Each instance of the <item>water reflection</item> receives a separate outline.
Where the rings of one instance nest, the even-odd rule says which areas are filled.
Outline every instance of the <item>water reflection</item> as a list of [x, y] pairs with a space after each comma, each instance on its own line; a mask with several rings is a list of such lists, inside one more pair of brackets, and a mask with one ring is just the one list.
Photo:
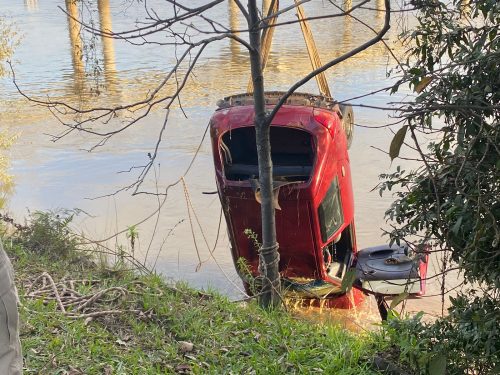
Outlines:
[[307, 307], [302, 306], [295, 306], [288, 304], [286, 305], [294, 315], [310, 321], [316, 323], [324, 324], [329, 326], [333, 325], [337, 325], [354, 332], [360, 332], [375, 330], [380, 322], [380, 316], [375, 301], [373, 297], [367, 297], [360, 305], [352, 309], [336, 309], [316, 307], [311, 306]]
[[[99, 78], [101, 70], [99, 65], [99, 61], [103, 61], [105, 88], [110, 94], [116, 92], [116, 71], [114, 39], [105, 34], [112, 32], [112, 22], [110, 0], [98, 0], [97, 7], [99, 18], [100, 30], [103, 32], [100, 39], [102, 47], [102, 60], [98, 57], [96, 44], [97, 38], [89, 32], [83, 30], [83, 23], [88, 21], [83, 19], [81, 12], [85, 3], [73, 0], [65, 0], [66, 4], [67, 18], [70, 42], [74, 85], [72, 90], [72, 94], [77, 96], [79, 101], [88, 100], [88, 95], [94, 95], [99, 93], [101, 89]], [[92, 87], [86, 87], [90, 84], [86, 78], [90, 76], [93, 80]], [[85, 31], [90, 37], [90, 39], [82, 38]]]
[[272, 2], [272, 0], [263, 0], [262, 3], [262, 14], [267, 16], [269, 8]]
[[[160, 81], [165, 73], [167, 66], [175, 61], [175, 57], [170, 55], [166, 56], [158, 47], [131, 48], [126, 42], [103, 36], [99, 39], [101, 46], [106, 95], [102, 95], [100, 100], [115, 101], [131, 101], [143, 98], [155, 83]], [[219, 97], [238, 92], [244, 91], [249, 78], [248, 52], [236, 41], [230, 38], [229, 42], [219, 42], [202, 63], [203, 74], [190, 81], [183, 97], [186, 106], [214, 103], [217, 99], [208, 99], [205, 88], [211, 87], [211, 97]], [[302, 38], [297, 38], [301, 30], [296, 23], [279, 29], [275, 36], [265, 75], [266, 83], [273, 89], [285, 89], [295, 82], [297, 78], [310, 72], [310, 64]], [[97, 51], [99, 46], [90, 45], [82, 37], [82, 30], [78, 20], [82, 20], [81, 3], [73, 0], [66, 0], [67, 20], [71, 48], [72, 76], [73, 86], [67, 84], [67, 79], [52, 83], [50, 93], [51, 99], [71, 101], [74, 97], [79, 103], [94, 91], [86, 87], [92, 82], [86, 82], [86, 77], [93, 74], [86, 65], [83, 51]], [[330, 20], [315, 22], [311, 25], [316, 36], [321, 59], [325, 62], [337, 57], [363, 42], [373, 33], [349, 17], [340, 17]], [[332, 80], [343, 79], [347, 70], [363, 73], [372, 60], [385, 56], [387, 52], [381, 47], [377, 46], [361, 53], [353, 59], [328, 71], [327, 76], [333, 88]], [[101, 30], [105, 32], [113, 29], [112, 20], [113, 5], [109, 0], [98, 0], [97, 7]], [[242, 17], [234, 1], [229, 1], [225, 9], [219, 9], [220, 16], [226, 19], [231, 29], [238, 29], [242, 27]], [[324, 5], [309, 5], [305, 9], [308, 16], [316, 16], [325, 13]], [[135, 26], [129, 22], [124, 24], [127, 18], [118, 12], [115, 17], [119, 17], [120, 29], [122, 30]], [[365, 11], [359, 16], [371, 23], [375, 23], [374, 11]], [[125, 62], [125, 70], [117, 70], [115, 54], [120, 53]], [[214, 84], [222, 74], [232, 77], [222, 85]], [[304, 88], [305, 91], [317, 92], [317, 87], [313, 84]], [[118, 88], [128, 87], [122, 91], [121, 97], [116, 96]], [[292, 14], [283, 17], [282, 21], [296, 18]], [[263, 8], [268, 7], [272, 1], [268, 0], [262, 3]], [[347, 0], [344, 5], [348, 7], [352, 7], [352, 0]], [[153, 66], [159, 69], [141, 68], [141, 64], [145, 66]], [[130, 55], [133, 50], [141, 51], [139, 55]], [[91, 56], [91, 65], [99, 56]], [[328, 12], [334, 12], [336, 8], [328, 7]], [[65, 90], [57, 90], [60, 84]], [[37, 52], [41, 47], [34, 47]], [[150, 60], [144, 58], [152, 56]]]
[[25, 6], [28, 11], [36, 11], [38, 8], [38, 0], [24, 0], [24, 2]]
[[116, 73], [115, 57], [114, 42], [113, 38], [106, 36], [106, 33], [112, 32], [112, 25], [110, 5], [110, 0], [98, 0], [98, 8], [100, 20], [100, 29], [103, 33], [102, 38], [102, 48], [104, 60], [104, 66], [106, 86], [109, 91], [114, 91], [115, 87]]
[[[355, 23], [355, 21], [352, 17], [348, 16], [344, 18], [343, 22], [343, 26], [342, 31], [343, 29], [342, 38], [342, 50], [346, 50], [352, 45], [353, 41], [353, 23]], [[343, 9], [347, 10], [346, 8]]]
[[384, 18], [385, 14], [385, 4], [384, 0], [376, 0], [376, 10], [377, 8], [376, 14], [377, 18]]
[[[233, 0], [228, 0], [228, 14], [229, 20], [228, 18], [229, 26], [230, 30], [238, 30], [240, 27], [240, 21], [239, 17], [240, 15], [240, 11], [235, 1]], [[230, 52], [232, 56], [239, 56], [241, 51], [241, 44], [237, 41], [231, 38], [229, 39], [230, 47]]]
[[83, 92], [84, 85], [85, 69], [83, 58], [83, 42], [80, 34], [81, 30], [81, 26], [78, 21], [80, 18], [80, 14], [77, 1], [73, 0], [65, 0], [66, 4], [68, 26], [71, 49], [72, 62], [74, 75], [74, 89], [75, 93], [79, 93]]

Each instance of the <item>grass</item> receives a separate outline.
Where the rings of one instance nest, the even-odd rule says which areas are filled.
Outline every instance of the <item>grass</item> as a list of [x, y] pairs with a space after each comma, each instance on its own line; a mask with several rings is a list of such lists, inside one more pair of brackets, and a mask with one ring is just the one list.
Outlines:
[[[121, 269], [111, 270], [74, 256], [66, 257], [30, 251], [20, 242], [7, 239], [4, 243], [14, 265], [20, 297], [21, 337], [25, 362], [25, 374], [168, 374], [173, 373], [216, 374], [282, 374], [286, 373], [369, 374], [377, 373], [368, 365], [376, 347], [370, 335], [355, 335], [336, 326], [315, 324], [295, 318], [285, 311], [264, 311], [253, 302], [232, 302], [215, 292], [196, 291], [183, 284], [169, 285], [158, 275], [142, 275]], [[86, 301], [104, 291], [108, 291], [78, 310], [78, 304], [69, 305], [62, 311], [49, 284], [42, 285], [42, 275], [50, 274], [64, 303], [80, 295]], [[68, 291], [70, 284], [74, 291]]]

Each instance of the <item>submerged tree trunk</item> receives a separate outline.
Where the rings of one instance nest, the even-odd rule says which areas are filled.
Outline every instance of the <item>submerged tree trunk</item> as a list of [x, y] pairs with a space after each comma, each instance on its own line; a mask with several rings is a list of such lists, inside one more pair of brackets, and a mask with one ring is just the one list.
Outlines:
[[249, 32], [251, 49], [250, 54], [255, 116], [256, 140], [261, 198], [262, 243], [259, 266], [263, 279], [263, 283], [259, 301], [261, 306], [266, 308], [275, 307], [280, 304], [280, 285], [278, 244], [276, 238], [275, 212], [272, 189], [273, 185], [270, 137], [270, 122], [265, 110], [264, 84], [261, 60], [261, 33], [259, 29], [259, 15], [256, 0], [248, 0], [249, 16]]

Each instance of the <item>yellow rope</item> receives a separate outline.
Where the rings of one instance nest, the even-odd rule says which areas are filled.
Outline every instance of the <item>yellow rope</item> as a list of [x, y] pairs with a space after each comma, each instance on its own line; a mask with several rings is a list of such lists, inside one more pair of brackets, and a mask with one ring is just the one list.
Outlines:
[[191, 232], [194, 244], [198, 259], [198, 264], [196, 267], [196, 273], [202, 265], [202, 261], [200, 255], [199, 249], [197, 243], [192, 219], [191, 214], [191, 209], [192, 207], [190, 203], [189, 192], [188, 192], [184, 177], [181, 177], [181, 180], [183, 187], [186, 203], [189, 222], [190, 224]]
[[[297, 17], [298, 17], [306, 45], [311, 63], [312, 69], [315, 70], [323, 65], [320, 58], [313, 36], [312, 32], [309, 26], [305, 20], [306, 18], [302, 5], [299, 2], [299, 0], [294, 0], [297, 8]], [[321, 94], [328, 97], [332, 97], [324, 72], [322, 72], [315, 77], [318, 84], [319, 88]]]
[[[225, 277], [239, 292], [248, 297], [247, 293], [238, 286], [227, 274], [217, 260], [214, 255], [215, 247], [216, 249], [217, 240], [212, 249], [210, 246], [195, 210], [191, 200], [188, 188], [184, 177], [181, 177], [181, 181], [182, 183], [188, 211], [188, 216], [190, 224], [191, 230], [192, 235], [199, 263], [196, 267], [197, 272], [205, 262], [212, 258], [219, 269]], [[192, 219], [191, 214], [191, 210], [202, 235], [205, 243], [209, 252], [209, 256], [206, 260], [202, 260], [199, 251], [196, 240], [196, 236]], [[221, 210], [221, 214], [222, 216], [222, 208]], [[220, 225], [219, 228], [220, 231]]]
[[[313, 71], [317, 69], [323, 65], [321, 61], [317, 47], [311, 30], [306, 21], [304, 10], [299, 0], [294, 0], [297, 8], [297, 14], [308, 53]], [[272, 40], [274, 32], [274, 26], [277, 21], [277, 16], [270, 18], [273, 14], [277, 13], [279, 8], [279, 0], [274, 0], [269, 9], [267, 15], [268, 20], [267, 27], [262, 31], [261, 46], [261, 57], [262, 71], [264, 71], [269, 58], [272, 44]], [[322, 72], [315, 76], [321, 95], [328, 97], [332, 97], [326, 77], [325, 73]], [[253, 82], [251, 77], [247, 87], [247, 93], [253, 93]]]

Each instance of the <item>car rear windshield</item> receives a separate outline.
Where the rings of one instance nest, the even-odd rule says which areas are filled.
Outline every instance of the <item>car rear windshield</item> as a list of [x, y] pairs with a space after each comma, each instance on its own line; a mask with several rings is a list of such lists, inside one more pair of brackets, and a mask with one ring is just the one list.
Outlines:
[[[300, 129], [276, 126], [271, 126], [270, 133], [271, 148], [273, 165], [273, 176], [274, 180], [293, 181], [307, 181], [310, 177], [315, 157], [312, 134]], [[245, 180], [258, 177], [258, 163], [254, 126], [235, 129], [227, 132], [222, 136], [221, 151], [224, 163], [225, 176], [229, 180]]]

